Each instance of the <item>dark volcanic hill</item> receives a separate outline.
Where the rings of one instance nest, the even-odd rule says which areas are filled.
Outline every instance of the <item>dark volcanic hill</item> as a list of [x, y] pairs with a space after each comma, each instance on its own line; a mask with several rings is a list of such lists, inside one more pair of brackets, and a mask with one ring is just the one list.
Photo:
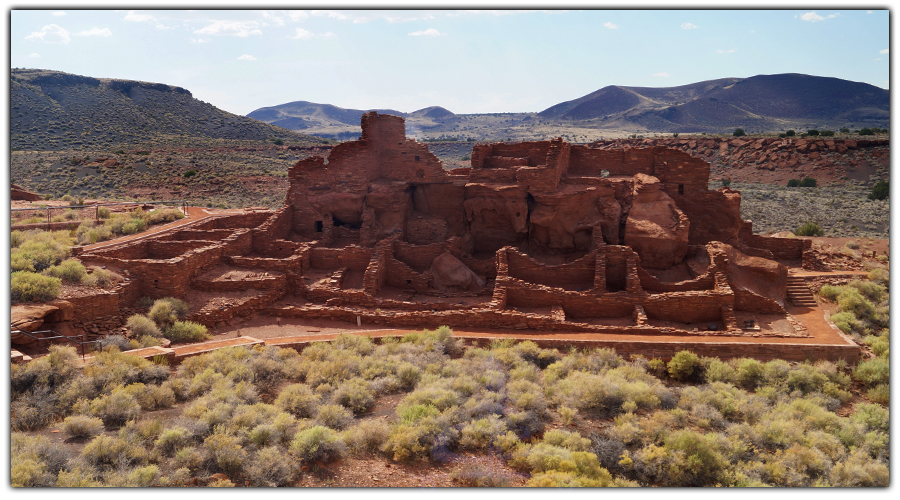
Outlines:
[[560, 103], [537, 114], [545, 120], [576, 121], [593, 120], [600, 126], [624, 126], [630, 123], [639, 125], [654, 131], [715, 131], [735, 127], [742, 127], [757, 130], [781, 130], [784, 124], [804, 124], [838, 127], [843, 126], [855, 127], [874, 126], [887, 127], [889, 119], [889, 91], [868, 84], [832, 78], [797, 74], [761, 75], [748, 78], [727, 78], [668, 88], [655, 88], [608, 86], [578, 99]]
[[296, 101], [284, 104], [258, 109], [246, 115], [251, 118], [293, 130], [309, 130], [318, 135], [348, 139], [358, 135], [361, 115], [370, 111], [404, 117], [407, 121], [407, 126], [413, 129], [429, 128], [453, 122], [456, 115], [443, 107], [435, 106], [425, 108], [409, 113], [388, 109], [347, 109], [328, 104], [322, 104], [305, 101]]
[[29, 150], [57, 150], [91, 146], [106, 148], [122, 144], [150, 143], [193, 138], [247, 140], [268, 140], [280, 138], [286, 141], [308, 144], [320, 142], [318, 138], [301, 134], [250, 118], [226, 112], [193, 97], [189, 91], [178, 87], [156, 83], [86, 77], [54, 71], [30, 69], [13, 69], [10, 76], [11, 134], [11, 148]]

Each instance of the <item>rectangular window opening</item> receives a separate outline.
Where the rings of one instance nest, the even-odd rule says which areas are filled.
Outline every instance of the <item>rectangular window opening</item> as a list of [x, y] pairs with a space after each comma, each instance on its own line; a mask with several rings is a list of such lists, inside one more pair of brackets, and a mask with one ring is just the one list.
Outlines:
[[316, 232], [318, 233], [323, 231], [323, 221], [315, 221]]
[[683, 184], [679, 184], [678, 187], [678, 193], [679, 195], [683, 195], [684, 193], [684, 186]]

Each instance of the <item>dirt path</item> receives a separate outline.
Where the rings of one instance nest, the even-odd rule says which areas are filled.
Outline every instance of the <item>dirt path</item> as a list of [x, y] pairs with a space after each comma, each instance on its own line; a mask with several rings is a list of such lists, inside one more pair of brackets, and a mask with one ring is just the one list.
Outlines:
[[82, 252], [94, 250], [120, 244], [128, 241], [141, 239], [147, 237], [207, 218], [224, 214], [229, 212], [219, 210], [214, 213], [209, 209], [202, 207], [192, 207], [187, 207], [187, 217], [173, 222], [158, 226], [142, 232], [109, 240], [86, 246], [80, 247]]

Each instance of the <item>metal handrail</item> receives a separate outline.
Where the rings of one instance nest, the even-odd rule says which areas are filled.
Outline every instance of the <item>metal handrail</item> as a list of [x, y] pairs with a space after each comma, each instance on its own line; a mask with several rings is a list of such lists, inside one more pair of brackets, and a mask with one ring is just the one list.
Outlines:
[[[75, 340], [76, 337], [72, 337], [64, 335], [52, 330], [46, 330], [30, 332], [26, 332], [11, 325], [11, 334], [21, 334], [38, 341], [45, 340], [50, 340], [62, 338], [81, 347], [82, 360], [84, 361], [85, 357], [85, 353], [84, 344], [98, 344], [98, 348], [101, 344], [102, 340], [84, 341], [85, 334], [81, 334], [82, 341]], [[45, 336], [37, 337], [31, 334], [43, 334], [46, 333], [52, 333], [56, 336], [48, 337]]]

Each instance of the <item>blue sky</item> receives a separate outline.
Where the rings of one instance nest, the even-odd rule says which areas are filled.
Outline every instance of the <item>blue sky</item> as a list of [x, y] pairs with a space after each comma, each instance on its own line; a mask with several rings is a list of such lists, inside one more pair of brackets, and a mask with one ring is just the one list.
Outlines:
[[667, 87], [726, 77], [748, 77], [760, 74], [799, 73], [840, 78], [889, 88], [889, 10], [875, 8], [855, 10], [819, 7], [790, 10], [577, 10], [557, 11], [371, 10], [367, 11], [119, 10], [20, 9], [10, 11], [10, 66], [49, 69], [89, 76], [158, 82], [185, 87], [196, 97], [233, 113], [246, 114], [258, 108], [300, 100], [332, 104], [347, 108], [390, 108], [408, 112], [436, 104], [457, 113], [540, 111], [559, 102], [574, 99], [608, 85]]

